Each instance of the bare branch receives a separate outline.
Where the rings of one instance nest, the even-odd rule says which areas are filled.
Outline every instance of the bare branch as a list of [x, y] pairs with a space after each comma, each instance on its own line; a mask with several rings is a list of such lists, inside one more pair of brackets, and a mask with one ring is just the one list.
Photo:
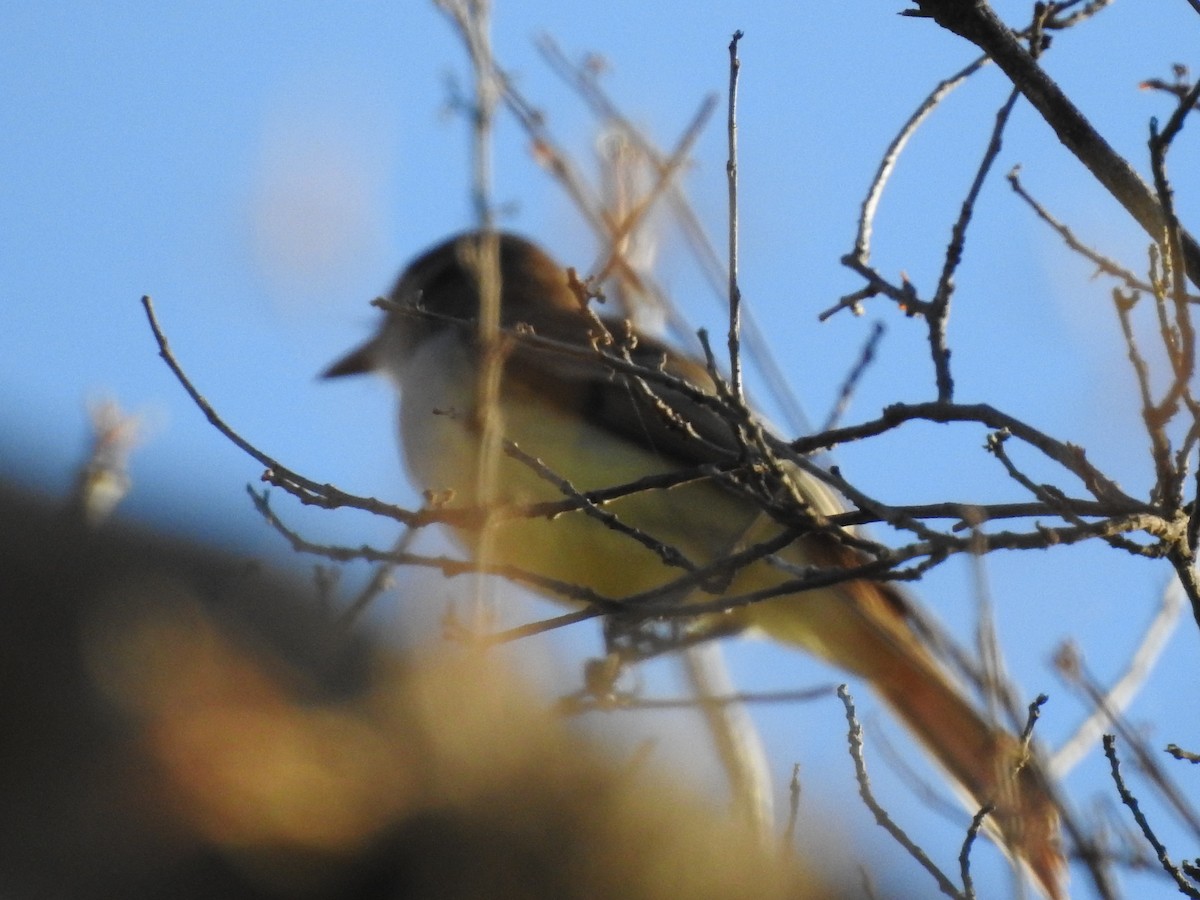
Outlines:
[[[1033, 55], [1022, 46], [1016, 36], [997, 16], [985, 0], [967, 3], [956, 0], [914, 0], [919, 8], [918, 15], [931, 18], [941, 26], [976, 45], [999, 66], [1051, 127], [1062, 142], [1156, 242], [1165, 224], [1164, 211], [1151, 190], [1123, 157], [1116, 153], [1056, 83], [1041, 69]], [[1200, 245], [1188, 232], [1181, 232], [1180, 239], [1185, 270], [1193, 284], [1200, 285]]]
[[919, 127], [949, 93], [990, 61], [987, 56], [981, 56], [967, 66], [939, 83], [921, 103], [895, 136], [885, 152], [862, 204], [852, 257], [865, 266], [870, 256], [870, 245], [875, 216], [886, 185], [906, 145]]
[[1157, 837], [1141, 809], [1136, 798], [1126, 785], [1120, 771], [1120, 766], [1115, 747], [1115, 735], [1105, 735], [1103, 740], [1104, 750], [1110, 764], [1110, 772], [1122, 801], [1130, 810], [1143, 834], [1154, 849], [1157, 857], [1163, 869], [1175, 882], [1180, 892], [1189, 897], [1200, 898], [1200, 890], [1184, 876], [1178, 867], [1170, 859], [1167, 849]]
[[882, 322], [875, 322], [867, 339], [864, 343], [859, 355], [859, 359], [846, 376], [838, 393], [838, 397], [825, 422], [821, 428], [822, 432], [829, 431], [837, 426], [848, 407], [859, 382], [875, 358], [875, 354], [886, 329]]
[[[1151, 284], [1120, 264], [1079, 241], [1071, 230], [1053, 215], [1026, 190], [1019, 178], [1020, 166], [1015, 166], [1006, 176], [1014, 192], [1029, 205], [1036, 215], [1051, 227], [1071, 250], [1082, 256], [1095, 265], [1098, 272], [1120, 279], [1129, 288], [1148, 293], [1155, 289]], [[1200, 302], [1200, 297], [1193, 294], [1189, 298], [1190, 302]]]
[[958, 889], [917, 844], [910, 839], [906, 832], [897, 825], [874, 797], [866, 767], [863, 751], [863, 729], [857, 718], [853, 698], [845, 684], [839, 686], [837, 693], [844, 706], [848, 725], [848, 735], [849, 750], [854, 764], [861, 797], [879, 825], [885, 829], [933, 878], [941, 893], [956, 900], [965, 900], [966, 895]]
[[728, 340], [730, 363], [730, 379], [731, 389], [735, 397], [744, 402], [740, 352], [740, 339], [742, 308], [740, 287], [738, 283], [738, 207], [737, 188], [738, 182], [736, 105], [738, 77], [740, 70], [740, 61], [737, 54], [738, 44], [744, 33], [739, 30], [734, 32], [729, 46], [730, 64], [727, 132], [728, 146], [727, 174], [728, 190], [728, 292], [729, 317]]
[[979, 193], [1001, 148], [1001, 138], [1019, 94], [1014, 90], [996, 114], [994, 127], [985, 153], [961, 207], [959, 218], [953, 227], [951, 240], [945, 255], [943, 268], [933, 297], [924, 313], [928, 325], [930, 350], [934, 365], [938, 399], [949, 403], [953, 394], [953, 381], [950, 371], [950, 352], [947, 342], [946, 330], [950, 300], [954, 287], [954, 275], [962, 258], [966, 232], [972, 218]]

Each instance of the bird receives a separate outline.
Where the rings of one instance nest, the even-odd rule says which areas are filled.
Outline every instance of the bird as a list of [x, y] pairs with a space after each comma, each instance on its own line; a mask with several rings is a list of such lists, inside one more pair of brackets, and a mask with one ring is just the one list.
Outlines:
[[[716, 370], [619, 320], [596, 315], [586, 285], [530, 240], [505, 232], [492, 232], [498, 263], [499, 333], [485, 342], [480, 333], [483, 231], [451, 236], [420, 255], [403, 271], [388, 294], [383, 324], [371, 338], [325, 370], [328, 378], [375, 372], [386, 375], [399, 390], [399, 439], [410, 479], [446, 510], [521, 510], [490, 525], [485, 561], [529, 573], [528, 584], [568, 604], [583, 597], [603, 598], [606, 613], [651, 614], [655, 609], [703, 607], [695, 625], [719, 633], [747, 630], [802, 649], [865, 680], [976, 805], [995, 804], [990, 821], [1005, 848], [1026, 864], [1044, 893], [1055, 900], [1066, 895], [1059, 818], [1051, 789], [1021, 740], [983, 716], [948, 672], [915, 624], [916, 601], [889, 583], [858, 578], [781, 594], [798, 575], [858, 568], [870, 560], [849, 530], [833, 527], [829, 518], [845, 511], [845, 502], [810, 470], [767, 449], [780, 447], [731, 396]], [[488, 428], [479, 373], [486, 364], [500, 374], [493, 403], [499, 446], [491, 485], [477, 477]], [[456, 536], [476, 558], [485, 550], [480, 528], [454, 518]], [[772, 594], [755, 602], [722, 600]], [[583, 589], [562, 596], [558, 584]]]

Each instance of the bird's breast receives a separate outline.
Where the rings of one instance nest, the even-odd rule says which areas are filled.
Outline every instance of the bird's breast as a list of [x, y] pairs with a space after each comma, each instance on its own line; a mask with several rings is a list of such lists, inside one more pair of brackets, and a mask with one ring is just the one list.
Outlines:
[[[502, 512], [536, 503], [564, 501], [573, 494], [626, 484], [675, 470], [677, 464], [557, 403], [550, 403], [529, 379], [502, 381], [499, 410], [503, 439], [495, 482], [488, 492]], [[476, 400], [478, 369], [470, 347], [451, 334], [426, 341], [395, 374], [401, 389], [400, 430], [406, 465], [413, 483], [456, 508], [478, 506], [481, 435]], [[683, 574], [681, 569], [665, 565], [656, 551], [583, 510], [574, 510], [552, 518], [507, 516], [495, 526], [496, 561], [589, 588], [611, 597], [621, 597], [654, 588]], [[706, 481], [642, 491], [604, 504], [603, 509], [650, 540], [674, 547], [698, 565], [727, 552], [757, 515], [755, 507]], [[515, 447], [545, 467], [541, 472], [509, 452]], [[477, 535], [461, 528], [457, 536], [474, 549]]]

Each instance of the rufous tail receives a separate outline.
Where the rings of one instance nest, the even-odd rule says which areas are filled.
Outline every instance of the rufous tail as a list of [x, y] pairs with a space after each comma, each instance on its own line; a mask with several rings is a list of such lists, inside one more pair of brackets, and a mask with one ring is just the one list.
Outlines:
[[800, 644], [838, 666], [864, 677], [979, 807], [994, 803], [991, 824], [1009, 850], [1028, 866], [1045, 894], [1054, 900], [1065, 896], [1066, 864], [1062, 853], [1058, 809], [1038, 769], [1026, 759], [1027, 750], [1014, 735], [987, 722], [937, 663], [911, 625], [904, 598], [888, 586], [859, 580], [839, 585], [833, 590], [813, 591], [747, 607], [741, 611], [747, 622], [779, 640]]

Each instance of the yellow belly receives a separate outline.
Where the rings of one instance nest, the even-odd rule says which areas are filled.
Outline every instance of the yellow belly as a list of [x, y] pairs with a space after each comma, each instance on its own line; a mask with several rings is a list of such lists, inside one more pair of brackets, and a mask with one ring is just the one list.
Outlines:
[[[493, 528], [492, 563], [510, 566], [591, 590], [611, 599], [624, 599], [662, 586], [685, 574], [685, 569], [667, 565], [657, 552], [579, 509], [552, 518], [506, 518]], [[407, 466], [414, 482], [423, 489], [449, 493], [448, 508], [477, 506], [476, 480], [479, 461], [479, 432], [470, 415], [475, 388], [473, 371], [456, 343], [443, 343], [414, 360], [402, 383], [401, 432]], [[503, 435], [581, 492], [620, 485], [678, 469], [678, 465], [543, 401], [533, 389], [516, 382], [502, 386]], [[682, 553], [693, 565], [703, 566], [777, 533], [779, 527], [762, 516], [754, 504], [710, 482], [699, 481], [622, 497], [602, 506], [625, 524]], [[762, 627], [778, 639], [802, 645], [827, 658], [843, 657], [843, 639], [835, 620], [845, 618], [829, 605], [845, 606], [839, 590], [830, 589], [789, 596], [735, 611], [733, 624]], [[515, 506], [566, 499], [564, 493], [525, 464], [502, 453], [492, 497], [496, 503]], [[764, 561], [743, 569], [722, 592], [729, 597], [778, 584], [791, 576]], [[459, 529], [456, 534], [473, 555], [478, 547], [478, 531]], [[716, 599], [713, 593], [695, 588], [678, 602], [704, 602]], [[808, 562], [795, 544], [783, 556], [800, 566]], [[453, 378], [452, 372], [469, 372], [468, 378]]]

